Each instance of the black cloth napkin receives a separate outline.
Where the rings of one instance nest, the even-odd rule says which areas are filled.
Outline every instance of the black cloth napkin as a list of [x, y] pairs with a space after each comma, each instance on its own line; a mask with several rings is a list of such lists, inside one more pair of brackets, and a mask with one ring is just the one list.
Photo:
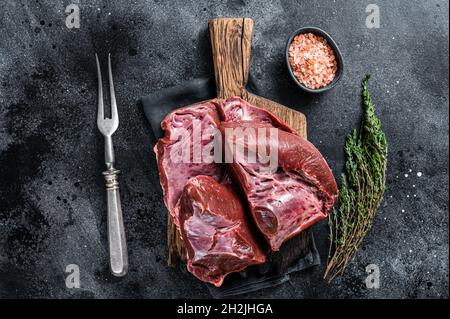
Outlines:
[[[315, 244], [312, 230], [308, 230], [306, 235], [296, 237], [283, 244], [279, 252], [269, 255], [266, 264], [252, 266], [239, 273], [231, 274], [226, 277], [222, 286], [217, 288], [207, 283], [209, 290], [214, 298], [229, 297], [279, 285], [289, 280], [289, 274], [310, 268], [320, 263], [320, 257]], [[167, 114], [180, 107], [186, 106], [216, 97], [216, 91], [214, 78], [198, 78], [186, 82], [174, 87], [159, 90], [141, 98], [141, 101], [145, 115], [151, 126], [155, 142], [164, 135], [160, 125]], [[253, 94], [258, 94], [258, 89], [250, 75], [247, 88]], [[187, 272], [186, 268], [183, 264], [182, 271]]]

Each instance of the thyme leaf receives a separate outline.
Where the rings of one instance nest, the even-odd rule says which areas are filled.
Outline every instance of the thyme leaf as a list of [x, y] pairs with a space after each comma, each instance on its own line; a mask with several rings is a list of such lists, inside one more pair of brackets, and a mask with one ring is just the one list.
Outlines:
[[342, 275], [364, 238], [371, 228], [377, 210], [383, 198], [386, 180], [387, 154], [387, 141], [379, 119], [375, 113], [375, 107], [367, 88], [367, 83], [371, 75], [366, 75], [362, 82], [362, 93], [364, 114], [359, 131], [353, 130], [347, 137], [344, 149], [346, 158], [339, 196], [339, 207], [334, 209], [328, 220], [330, 229], [330, 248], [328, 261], [324, 276], [330, 283], [337, 275]]

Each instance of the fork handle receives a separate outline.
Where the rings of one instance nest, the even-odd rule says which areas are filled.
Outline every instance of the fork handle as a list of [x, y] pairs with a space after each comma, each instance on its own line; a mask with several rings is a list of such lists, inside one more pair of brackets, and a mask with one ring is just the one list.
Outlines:
[[110, 257], [110, 265], [111, 271], [114, 276], [121, 277], [126, 275], [128, 271], [128, 258], [126, 241], [123, 220], [118, 181], [118, 173], [121, 171], [111, 168], [104, 172], [103, 173], [106, 181], [107, 199], [107, 209], [108, 237]]

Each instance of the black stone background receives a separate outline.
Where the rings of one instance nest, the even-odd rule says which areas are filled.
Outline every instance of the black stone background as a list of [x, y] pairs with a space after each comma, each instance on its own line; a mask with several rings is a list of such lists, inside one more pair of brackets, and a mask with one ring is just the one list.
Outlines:
[[[129, 297], [134, 298], [209, 297], [205, 284], [166, 265], [166, 215], [151, 146], [150, 129], [137, 102], [144, 94], [194, 78], [213, 74], [207, 26], [208, 19], [223, 16], [249, 16], [255, 21], [251, 71], [265, 96], [304, 112], [307, 116], [309, 139], [321, 150], [338, 178], [344, 162], [342, 147], [346, 136], [358, 123], [360, 115], [360, 82], [366, 72], [373, 74], [370, 89], [389, 141], [388, 189], [372, 230], [344, 276], [329, 286], [322, 279], [323, 265], [305, 273], [294, 275], [290, 283], [255, 293], [244, 297], [309, 298], [315, 297], [396, 298], [448, 297], [448, 35], [448, 1], [376, 1], [381, 11], [381, 29], [369, 29], [365, 27], [366, 5], [375, 1], [184, 1], [75, 1], [81, 8], [81, 29], [66, 29], [64, 9], [71, 1], [1, 1], [0, 18], [0, 297], [101, 298]], [[104, 182], [101, 173], [103, 169], [103, 141], [96, 127], [96, 81], [94, 53], [98, 52], [104, 61], [109, 50], [112, 54], [121, 127], [114, 136], [117, 165], [122, 171], [121, 188], [129, 250], [130, 274], [122, 279], [113, 278], [108, 271]], [[328, 93], [315, 96], [301, 93], [288, 76], [284, 59], [285, 42], [292, 31], [307, 25], [319, 26], [329, 32], [339, 44], [345, 59], [345, 75], [337, 87]], [[372, 263], [378, 265], [381, 273], [381, 289], [365, 289], [365, 266]], [[81, 269], [81, 289], [67, 289], [65, 285], [65, 266], [76, 263]], [[314, 226], [323, 261], [327, 256], [326, 222]]]

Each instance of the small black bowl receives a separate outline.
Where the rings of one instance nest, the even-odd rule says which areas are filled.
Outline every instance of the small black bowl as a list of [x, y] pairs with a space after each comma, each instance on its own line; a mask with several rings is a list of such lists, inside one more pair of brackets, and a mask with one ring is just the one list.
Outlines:
[[[292, 78], [299, 87], [304, 90], [311, 93], [321, 93], [327, 91], [331, 89], [335, 86], [342, 76], [344, 69], [344, 65], [342, 55], [337, 45], [330, 35], [321, 29], [316, 27], [304, 27], [299, 29], [292, 33], [287, 42], [286, 49], [286, 61], [289, 72]], [[335, 54], [336, 59], [337, 63], [337, 68], [336, 75], [332, 82], [326, 86], [318, 89], [312, 89], [307, 87], [300, 83], [293, 73], [289, 60], [289, 48], [295, 36], [299, 34], [303, 34], [306, 33], [312, 33], [324, 37], [332, 48]]]

